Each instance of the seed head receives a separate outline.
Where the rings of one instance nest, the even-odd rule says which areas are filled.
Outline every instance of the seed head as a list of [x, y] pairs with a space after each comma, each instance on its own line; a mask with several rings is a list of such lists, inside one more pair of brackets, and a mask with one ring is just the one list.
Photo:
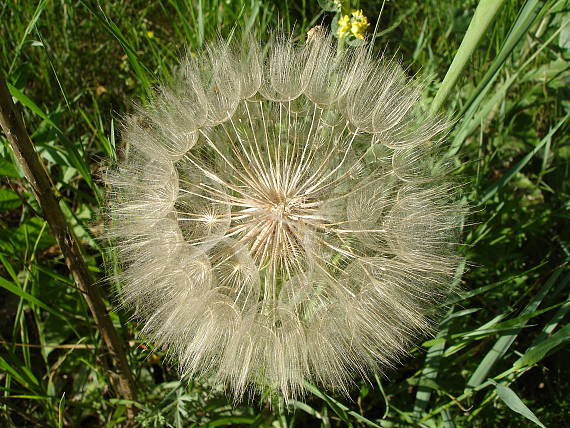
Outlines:
[[352, 50], [339, 57], [330, 35], [320, 30], [301, 46], [282, 36], [274, 38], [265, 53], [252, 39], [235, 44], [220, 42], [210, 45], [203, 53], [183, 60], [172, 83], [161, 87], [150, 105], [124, 121], [123, 141], [128, 149], [124, 160], [108, 175], [110, 215], [107, 235], [114, 239], [122, 266], [120, 298], [142, 324], [142, 331], [177, 360], [182, 374], [205, 377], [229, 387], [237, 398], [247, 392], [270, 391], [280, 393], [287, 399], [301, 395], [306, 380], [345, 391], [354, 378], [393, 365], [408, 349], [414, 338], [430, 333], [434, 307], [450, 293], [451, 277], [459, 261], [454, 244], [462, 216], [455, 194], [435, 156], [446, 121], [425, 114], [420, 105], [422, 86], [410, 80], [396, 62], [372, 56], [365, 48]]

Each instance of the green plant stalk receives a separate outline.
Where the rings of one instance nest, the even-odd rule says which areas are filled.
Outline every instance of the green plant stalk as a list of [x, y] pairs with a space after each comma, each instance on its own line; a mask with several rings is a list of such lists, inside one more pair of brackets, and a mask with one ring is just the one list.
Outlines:
[[512, 26], [506, 39], [496, 57], [489, 66], [485, 74], [476, 87], [471, 93], [469, 98], [462, 107], [459, 117], [463, 117], [466, 112], [470, 109], [472, 105], [481, 95], [492, 82], [509, 57], [520, 40], [526, 35], [538, 16], [542, 14], [545, 6], [545, 2], [538, 0], [527, 0], [521, 8], [515, 22]]
[[[0, 77], [0, 126], [3, 130], [26, 177], [29, 182], [52, 232], [63, 254], [66, 263], [85, 299], [94, 317], [97, 326], [108, 349], [116, 374], [110, 377], [121, 397], [130, 400], [136, 400], [135, 384], [129, 367], [124, 345], [109, 316], [102, 298], [100, 288], [93, 281], [84, 260], [78, 243], [74, 237], [72, 229], [66, 221], [53, 190], [52, 183], [39, 159], [10, 95], [4, 79]], [[128, 411], [128, 417], [134, 416], [132, 406]]]
[[465, 66], [474, 51], [477, 47], [490, 24], [496, 15], [504, 0], [481, 0], [476, 9], [467, 31], [456, 54], [432, 103], [431, 108], [432, 113], [437, 112], [455, 85]]

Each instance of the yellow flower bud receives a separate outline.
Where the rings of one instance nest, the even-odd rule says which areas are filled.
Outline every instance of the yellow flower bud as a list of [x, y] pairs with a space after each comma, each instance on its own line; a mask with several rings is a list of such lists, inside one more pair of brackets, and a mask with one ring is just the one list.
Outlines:
[[348, 15], [344, 15], [339, 19], [338, 24], [337, 36], [340, 38], [344, 37], [351, 32], [351, 20], [349, 16]]

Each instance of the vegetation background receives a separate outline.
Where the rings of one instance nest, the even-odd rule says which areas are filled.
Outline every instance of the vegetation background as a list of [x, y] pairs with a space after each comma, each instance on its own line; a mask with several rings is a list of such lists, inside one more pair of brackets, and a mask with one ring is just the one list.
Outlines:
[[[480, 41], [464, 68], [452, 72], [459, 78], [443, 104], [457, 119], [449, 137], [449, 153], [458, 165], [454, 173], [466, 181], [463, 193], [473, 212], [464, 234], [467, 261], [460, 296], [453, 297], [437, 338], [422, 343], [395, 369], [355, 385], [350, 397], [334, 396], [313, 387], [305, 399], [286, 406], [255, 401], [232, 405], [221, 391], [204, 384], [182, 381], [160, 351], [149, 348], [126, 313], [112, 312], [113, 321], [128, 345], [128, 356], [138, 387], [136, 426], [177, 427], [256, 426], [260, 427], [397, 426], [452, 427], [570, 426], [570, 327], [568, 316], [570, 308], [570, 214], [570, 139], [566, 120], [570, 112], [570, 3], [566, 0], [482, 0], [478, 10], [485, 19], [495, 18], [487, 29], [479, 24]], [[313, 25], [331, 26], [337, 18], [332, 1], [324, 0], [107, 0], [5, 0], [0, 3], [0, 69], [24, 117], [25, 124], [59, 194], [61, 207], [85, 249], [87, 263], [105, 290], [109, 309], [114, 285], [103, 281], [104, 242], [97, 239], [102, 226], [97, 214], [102, 195], [101, 168], [116, 158], [121, 117], [133, 109], [133, 101], [145, 102], [154, 84], [167, 77], [184, 50], [196, 51], [219, 34], [228, 35], [236, 24], [262, 38], [279, 25], [291, 30], [302, 40]], [[4, 135], [0, 139], [0, 426], [114, 427], [125, 423], [127, 403], [116, 397], [103, 362], [105, 350], [83, 297], [74, 284]], [[455, 55], [471, 53], [461, 44], [479, 2], [474, 0], [386, 0], [373, 42], [375, 49], [396, 55], [412, 74], [418, 73], [430, 82], [425, 102], [432, 102]], [[360, 8], [375, 26], [383, 2], [344, 0], [343, 13]]]

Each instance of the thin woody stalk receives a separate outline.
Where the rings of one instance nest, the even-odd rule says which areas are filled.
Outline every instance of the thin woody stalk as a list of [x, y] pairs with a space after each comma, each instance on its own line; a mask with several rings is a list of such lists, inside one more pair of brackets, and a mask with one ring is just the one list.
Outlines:
[[[112, 375], [112, 380], [121, 398], [128, 400], [136, 400], [135, 384], [128, 363], [123, 343], [112, 323], [102, 299], [100, 288], [93, 282], [87, 267], [84, 262], [78, 242], [74, 238], [72, 231], [61, 210], [49, 179], [43, 166], [40, 161], [13, 102], [4, 80], [0, 76], [0, 125], [4, 132], [26, 177], [29, 182], [53, 234], [64, 256], [66, 263], [76, 282], [83, 294], [105, 343], [108, 349], [116, 374]], [[129, 406], [129, 417], [132, 417], [133, 410]]]

